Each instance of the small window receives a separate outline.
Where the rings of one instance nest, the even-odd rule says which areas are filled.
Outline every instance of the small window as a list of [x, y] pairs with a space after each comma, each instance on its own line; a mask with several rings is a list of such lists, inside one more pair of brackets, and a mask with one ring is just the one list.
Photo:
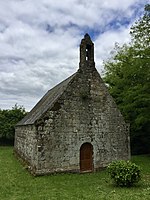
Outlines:
[[91, 50], [91, 45], [86, 45], [86, 60], [90, 60]]

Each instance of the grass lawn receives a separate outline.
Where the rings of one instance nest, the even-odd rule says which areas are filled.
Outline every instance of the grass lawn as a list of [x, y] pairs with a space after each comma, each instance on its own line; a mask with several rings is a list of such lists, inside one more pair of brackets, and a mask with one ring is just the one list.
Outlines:
[[128, 188], [122, 188], [113, 186], [109, 179], [108, 175], [106, 171], [96, 173], [86, 174], [61, 174], [45, 176], [38, 177], [34, 177], [29, 174], [20, 163], [14, 156], [12, 147], [0, 147], [0, 200], [86, 200], [146, 200], [150, 200], [150, 156], [146, 155], [140, 156], [133, 156], [131, 160], [142, 167], [143, 175], [142, 181], [134, 187]]

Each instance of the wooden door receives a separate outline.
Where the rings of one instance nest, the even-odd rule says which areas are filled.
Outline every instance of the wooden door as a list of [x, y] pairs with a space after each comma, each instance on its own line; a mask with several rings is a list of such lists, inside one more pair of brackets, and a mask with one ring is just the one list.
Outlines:
[[85, 143], [81, 146], [80, 151], [80, 170], [81, 172], [92, 171], [93, 169], [93, 146], [89, 143]]

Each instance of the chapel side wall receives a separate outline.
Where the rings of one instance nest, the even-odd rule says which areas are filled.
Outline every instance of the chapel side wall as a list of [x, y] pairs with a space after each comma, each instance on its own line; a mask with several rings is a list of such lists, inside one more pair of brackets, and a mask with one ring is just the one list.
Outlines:
[[106, 166], [113, 160], [124, 159], [129, 159], [130, 155], [128, 146], [129, 134], [128, 126], [126, 124], [121, 114], [118, 110], [112, 98], [108, 93], [106, 88], [101, 80], [99, 80], [97, 72], [91, 72], [86, 75], [78, 74], [77, 76], [70, 85], [65, 92], [57, 102], [52, 109], [47, 112], [38, 126], [38, 157], [39, 163], [37, 173], [41, 174], [67, 171], [80, 172], [80, 149], [82, 144], [88, 142], [93, 145], [93, 158], [94, 170], [97, 170]]
[[15, 142], [14, 149], [17, 154], [25, 161], [29, 164], [31, 168], [35, 168], [37, 164], [36, 150], [37, 146], [36, 131], [36, 129], [34, 125], [28, 125], [24, 126], [16, 126], [15, 131]]

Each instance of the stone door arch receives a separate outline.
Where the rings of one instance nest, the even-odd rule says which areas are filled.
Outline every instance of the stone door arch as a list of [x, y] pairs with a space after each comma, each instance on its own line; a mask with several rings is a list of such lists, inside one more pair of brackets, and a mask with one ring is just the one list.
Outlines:
[[93, 171], [93, 148], [92, 144], [88, 143], [84, 143], [84, 145], [83, 143], [80, 149], [80, 172], [88, 172]]

